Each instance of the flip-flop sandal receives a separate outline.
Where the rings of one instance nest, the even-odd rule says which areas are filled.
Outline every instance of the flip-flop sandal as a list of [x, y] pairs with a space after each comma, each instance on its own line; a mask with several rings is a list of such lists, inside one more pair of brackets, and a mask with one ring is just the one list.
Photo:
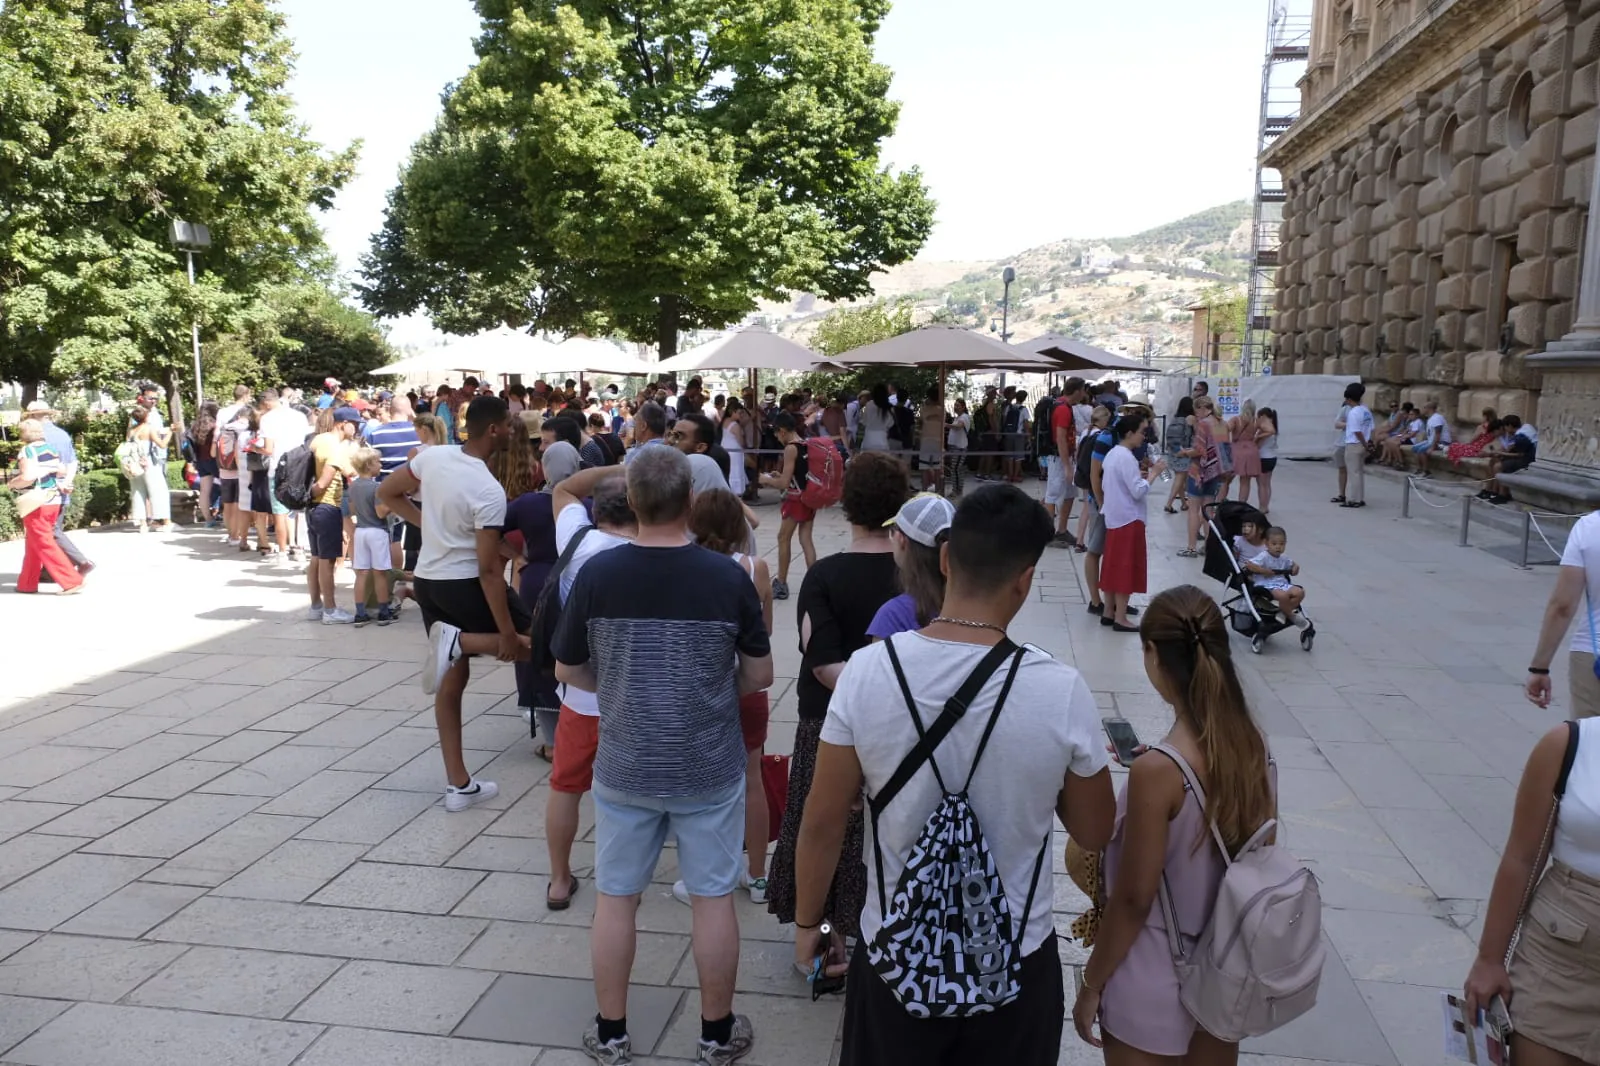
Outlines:
[[580, 886], [580, 880], [574, 875], [570, 882], [569, 892], [565, 898], [559, 899], [552, 899], [547, 888], [546, 906], [548, 911], [563, 911], [569, 908]]
[[553, 763], [553, 753], [548, 744], [538, 744], [533, 750], [534, 755], [538, 758], [548, 763]]
[[1170, 514], [1176, 514], [1178, 513], [1177, 509], [1169, 505], [1164, 507], [1165, 513]]
[[1200, 554], [1199, 552], [1191, 549], [1183, 549], [1176, 553], [1177, 557], [1184, 558], [1198, 558]]

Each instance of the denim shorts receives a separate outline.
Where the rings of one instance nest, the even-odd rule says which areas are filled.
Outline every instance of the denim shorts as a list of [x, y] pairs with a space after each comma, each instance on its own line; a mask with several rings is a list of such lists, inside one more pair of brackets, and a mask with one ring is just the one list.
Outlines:
[[642, 894], [650, 883], [668, 834], [676, 839], [680, 875], [691, 895], [714, 898], [729, 895], [735, 890], [744, 860], [745, 781], [742, 775], [731, 785], [714, 793], [685, 797], [650, 797], [627, 794], [594, 782], [596, 861], [596, 887], [607, 896], [624, 897]]
[[1221, 485], [1221, 478], [1216, 478], [1202, 482], [1192, 475], [1187, 478], [1186, 488], [1189, 496], [1197, 498], [1213, 498], [1218, 495]]

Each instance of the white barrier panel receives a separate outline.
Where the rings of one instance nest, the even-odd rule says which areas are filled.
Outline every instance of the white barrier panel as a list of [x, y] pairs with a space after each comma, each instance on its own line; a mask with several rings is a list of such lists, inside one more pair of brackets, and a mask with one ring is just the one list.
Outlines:
[[1258, 408], [1269, 407], [1277, 412], [1279, 433], [1278, 450], [1281, 458], [1325, 458], [1331, 455], [1335, 441], [1334, 423], [1342, 403], [1344, 388], [1360, 379], [1356, 376], [1334, 375], [1311, 375], [1257, 376], [1245, 378], [1175, 375], [1164, 375], [1155, 380], [1153, 403], [1157, 414], [1171, 416], [1180, 398], [1192, 391], [1194, 383], [1205, 380], [1224, 420], [1235, 396], [1238, 404], [1252, 399]]

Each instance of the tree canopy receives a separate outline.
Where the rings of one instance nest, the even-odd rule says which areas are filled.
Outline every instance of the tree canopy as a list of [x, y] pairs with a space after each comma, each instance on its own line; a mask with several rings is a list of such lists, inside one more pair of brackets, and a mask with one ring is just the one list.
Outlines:
[[899, 106], [887, 98], [891, 72], [872, 58], [885, 0], [476, 0], [483, 27], [476, 64], [447, 94], [441, 120], [415, 147], [364, 265], [363, 300], [376, 314], [399, 315], [425, 309], [440, 329], [462, 333], [507, 323], [565, 332], [614, 333], [659, 344], [663, 358], [675, 354], [679, 329], [724, 327], [754, 310], [757, 300], [806, 290], [834, 300], [865, 296], [872, 272], [913, 258], [931, 230], [934, 208], [916, 169], [894, 174], [880, 162], [880, 146], [896, 125]]
[[[268, 288], [326, 278], [332, 272], [313, 211], [326, 208], [353, 170], [355, 148], [326, 153], [296, 119], [285, 86], [292, 60], [282, 17], [269, 0], [9, 0], [0, 7], [0, 378], [24, 383], [107, 382], [148, 375], [173, 385], [189, 362], [189, 325], [198, 316], [208, 337], [250, 319]], [[168, 244], [168, 225], [175, 217], [206, 223], [214, 245], [198, 262], [198, 284], [190, 288], [181, 256]]]

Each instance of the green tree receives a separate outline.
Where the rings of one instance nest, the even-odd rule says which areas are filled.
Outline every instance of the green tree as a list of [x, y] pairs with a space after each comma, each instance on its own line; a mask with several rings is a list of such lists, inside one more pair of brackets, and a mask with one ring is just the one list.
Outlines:
[[476, 0], [483, 24], [476, 65], [449, 91], [439, 123], [415, 148], [364, 266], [363, 300], [371, 311], [392, 316], [425, 309], [439, 328], [458, 333], [507, 322], [567, 332], [614, 333], [658, 344], [663, 358], [675, 353], [680, 329], [724, 327], [753, 311], [757, 300], [805, 290], [835, 301], [867, 295], [871, 273], [912, 258], [930, 233], [934, 208], [915, 169], [894, 175], [880, 161], [880, 145], [895, 129], [899, 106], [887, 99], [890, 71], [873, 60], [873, 44], [887, 0]]
[[[173, 392], [189, 362], [189, 325], [198, 317], [208, 338], [249, 318], [268, 287], [326, 275], [329, 270], [314, 209], [326, 209], [353, 169], [354, 149], [326, 154], [295, 118], [285, 86], [292, 58], [281, 15], [269, 0], [10, 0], [0, 7], [0, 218], [0, 379], [97, 384], [151, 375]], [[168, 223], [179, 217], [207, 223], [214, 242], [193, 288], [167, 239]]]
[[398, 358], [373, 316], [348, 305], [322, 285], [299, 283], [274, 287], [241, 318], [239, 330], [223, 335], [205, 348], [204, 372], [214, 394], [220, 394], [240, 383], [256, 388], [284, 384], [312, 391], [320, 389], [324, 378], [331, 375], [348, 384], [367, 381], [371, 370]]
[[[817, 326], [809, 344], [814, 350], [830, 358], [846, 358], [849, 351], [908, 332], [915, 328], [914, 305], [908, 299], [891, 302], [880, 301], [861, 307], [837, 309], [828, 314]], [[919, 401], [938, 378], [938, 369], [874, 366], [841, 373], [821, 371], [802, 376], [800, 384], [823, 396], [842, 392], [853, 395], [880, 382], [897, 384]]]

